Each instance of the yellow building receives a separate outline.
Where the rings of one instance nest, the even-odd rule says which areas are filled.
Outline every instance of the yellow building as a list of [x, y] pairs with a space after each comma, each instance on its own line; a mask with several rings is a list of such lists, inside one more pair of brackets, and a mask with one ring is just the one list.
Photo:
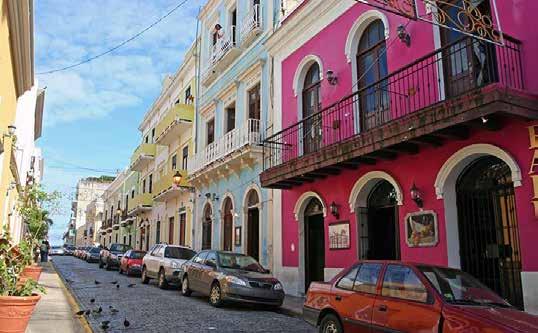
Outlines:
[[33, 0], [20, 0], [14, 1], [0, 0], [0, 71], [1, 75], [0, 86], [0, 198], [0, 226], [2, 231], [5, 223], [9, 224], [14, 221], [14, 214], [17, 201], [21, 188], [21, 177], [18, 173], [14, 148], [15, 130], [14, 125], [17, 107], [17, 99], [34, 85], [34, 65], [33, 14]]

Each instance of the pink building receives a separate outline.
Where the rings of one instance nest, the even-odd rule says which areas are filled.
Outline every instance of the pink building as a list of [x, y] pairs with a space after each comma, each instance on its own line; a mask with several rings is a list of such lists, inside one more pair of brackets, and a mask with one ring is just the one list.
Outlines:
[[261, 176], [262, 186], [283, 190], [275, 199], [275, 230], [275, 273], [285, 282], [288, 293], [303, 294], [310, 281], [330, 278], [358, 259], [391, 259], [424, 262], [461, 268], [470, 273], [517, 306], [538, 313], [538, 250], [535, 242], [538, 238], [538, 169], [533, 168], [538, 162], [538, 80], [538, 42], [533, 31], [533, 13], [538, 12], [538, 2], [531, 0], [497, 1], [496, 9], [492, 0], [465, 1], [455, 0], [441, 8], [425, 7], [423, 0], [417, 0], [418, 14], [456, 28], [455, 23], [462, 8], [472, 2], [474, 15], [492, 17], [494, 29], [502, 26], [504, 38], [472, 16], [464, 16], [463, 23], [475, 22], [475, 34], [483, 34], [484, 39], [473, 38], [450, 29], [350, 0], [308, 0], [302, 2], [287, 16], [266, 44], [274, 60], [275, 92], [273, 123], [278, 130], [264, 142], [264, 171]]

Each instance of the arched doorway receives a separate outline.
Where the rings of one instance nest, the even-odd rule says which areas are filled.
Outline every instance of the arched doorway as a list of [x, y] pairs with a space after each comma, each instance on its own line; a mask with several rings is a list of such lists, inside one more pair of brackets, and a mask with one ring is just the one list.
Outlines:
[[397, 194], [395, 187], [387, 180], [381, 179], [375, 183], [369, 193], [366, 202], [367, 206], [358, 208], [359, 238], [359, 258], [363, 260], [398, 260], [400, 256], [399, 231], [398, 225]]
[[305, 250], [305, 292], [312, 281], [324, 281], [325, 255], [325, 240], [323, 206], [321, 202], [316, 198], [311, 198], [306, 207], [304, 213], [304, 230], [305, 238], [304, 242]]
[[224, 202], [223, 219], [223, 251], [232, 251], [232, 247], [233, 245], [232, 241], [233, 231], [233, 205], [230, 197], [227, 197]]
[[247, 197], [247, 224], [246, 222], [247, 241], [246, 254], [258, 260], [259, 260], [260, 233], [259, 230], [260, 226], [259, 225], [260, 218], [259, 203], [260, 202], [257, 190], [253, 189], [248, 192]]
[[211, 249], [212, 243], [212, 208], [210, 204], [209, 203], [204, 207], [204, 211], [202, 221], [202, 250], [209, 249]]
[[320, 89], [321, 85], [320, 68], [317, 62], [314, 62], [307, 71], [303, 85], [302, 98], [302, 103], [303, 107], [302, 114], [302, 118], [304, 121], [302, 132], [303, 140], [303, 150], [304, 154], [310, 153], [318, 150], [320, 147], [322, 136], [322, 121], [321, 116], [315, 116], [321, 109], [321, 102]]
[[521, 280], [521, 258], [519, 246], [518, 228], [514, 189], [510, 167], [502, 160], [493, 156], [485, 156], [477, 159], [473, 162], [461, 173], [456, 183], [456, 199], [458, 215], [458, 230], [460, 251], [461, 269], [474, 276], [515, 306], [523, 309], [523, 304]]
[[360, 95], [361, 127], [362, 131], [368, 130], [372, 128], [380, 125], [390, 120], [389, 96], [386, 87], [385, 80], [380, 81], [388, 75], [385, 35], [385, 28], [382, 19], [376, 19], [365, 29], [360, 39], [357, 52], [357, 64], [358, 90], [362, 91]]

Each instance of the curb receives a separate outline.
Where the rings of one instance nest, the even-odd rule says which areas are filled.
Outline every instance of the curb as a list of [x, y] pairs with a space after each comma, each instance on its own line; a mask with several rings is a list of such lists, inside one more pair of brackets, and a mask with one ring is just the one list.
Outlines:
[[303, 319], [303, 315], [302, 311], [296, 310], [291, 308], [281, 307], [280, 308], [278, 311], [280, 313], [288, 316], [291, 317], [302, 319]]
[[79, 321], [82, 327], [86, 333], [94, 333], [94, 332], [89, 323], [84, 315], [80, 316], [76, 316], [75, 313], [81, 310], [80, 302], [76, 296], [71, 290], [67, 283], [62, 276], [58, 271], [53, 261], [49, 261], [49, 262], [56, 273], [60, 280], [60, 285], [63, 291], [67, 298], [68, 302], [73, 310], [73, 314]]

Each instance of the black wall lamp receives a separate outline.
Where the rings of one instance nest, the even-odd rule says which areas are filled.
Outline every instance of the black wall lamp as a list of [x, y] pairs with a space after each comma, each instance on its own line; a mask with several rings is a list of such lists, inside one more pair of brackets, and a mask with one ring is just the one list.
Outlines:
[[327, 77], [327, 80], [330, 85], [336, 85], [338, 83], [338, 79], [334, 72], [334, 71], [329, 69], [326, 73]]
[[411, 38], [409, 34], [406, 30], [406, 27], [403, 25], [399, 25], [397, 29], [397, 33], [398, 37], [400, 40], [402, 42], [407, 46], [409, 47], [411, 42]]
[[340, 207], [333, 201], [330, 205], [330, 211], [333, 216], [337, 219], [339, 218], [339, 211], [338, 207]]
[[421, 191], [416, 187], [415, 183], [413, 183], [413, 185], [411, 189], [410, 190], [411, 198], [416, 204], [419, 208], [423, 208], [423, 200]]

